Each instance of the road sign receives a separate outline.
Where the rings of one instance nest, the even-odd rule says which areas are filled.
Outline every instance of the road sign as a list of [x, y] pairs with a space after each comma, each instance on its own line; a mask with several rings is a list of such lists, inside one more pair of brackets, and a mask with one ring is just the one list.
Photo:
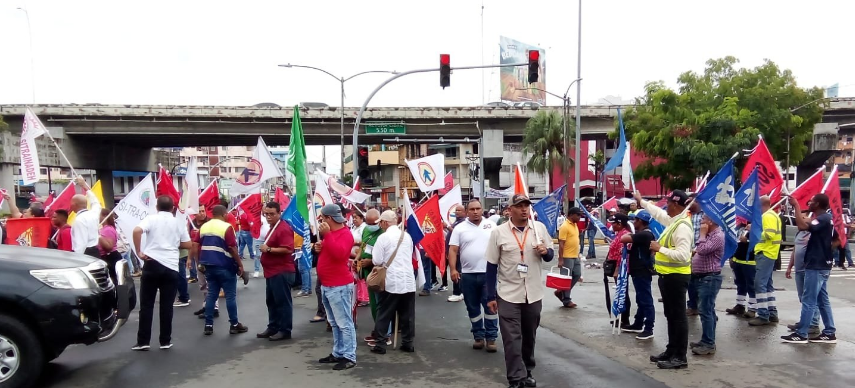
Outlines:
[[402, 134], [406, 134], [406, 124], [400, 123], [365, 123], [365, 131], [366, 135], [371, 135]]

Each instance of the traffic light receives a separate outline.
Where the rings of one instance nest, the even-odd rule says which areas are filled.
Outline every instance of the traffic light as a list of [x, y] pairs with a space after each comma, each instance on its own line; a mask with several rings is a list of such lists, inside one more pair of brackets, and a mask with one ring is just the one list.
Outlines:
[[533, 83], [538, 82], [539, 74], [538, 76], [539, 66], [539, 50], [529, 50], [528, 53], [529, 70], [528, 71], [528, 82]]
[[369, 159], [368, 161], [369, 152], [367, 147], [359, 147], [358, 150], [357, 162], [358, 170], [358, 177], [362, 180], [368, 179], [370, 175], [368, 170], [369, 166]]
[[450, 76], [451, 72], [450, 63], [450, 54], [440, 54], [440, 85], [443, 89], [450, 86]]

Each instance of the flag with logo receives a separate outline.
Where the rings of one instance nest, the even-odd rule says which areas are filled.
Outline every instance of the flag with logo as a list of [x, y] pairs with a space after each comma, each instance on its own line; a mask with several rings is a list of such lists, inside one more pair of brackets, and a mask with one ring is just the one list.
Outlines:
[[446, 259], [445, 254], [445, 236], [439, 204], [439, 196], [432, 196], [419, 207], [415, 212], [417, 218], [424, 236], [420, 243], [426, 254], [440, 270], [442, 276], [444, 276]]
[[463, 205], [462, 193], [460, 185], [456, 185], [439, 199], [440, 212], [446, 224], [451, 225], [455, 222], [456, 218], [455, 210], [457, 206]]
[[260, 193], [256, 193], [248, 196], [237, 205], [237, 208], [244, 214], [248, 216], [250, 223], [250, 233], [254, 239], [260, 239], [260, 233], [262, 225], [262, 219], [261, 215], [263, 206], [262, 198]]
[[316, 173], [315, 178], [315, 185], [314, 198], [313, 200], [316, 212], [319, 212], [322, 207], [326, 205], [335, 203], [331, 195], [325, 179], [321, 175]]
[[[316, 190], [317, 186], [318, 178], [324, 181], [324, 184], [327, 188], [327, 194], [334, 192], [350, 203], [360, 204], [363, 203], [371, 197], [368, 195], [346, 185], [343, 181], [332, 177], [320, 170], [315, 170], [316, 180]], [[326, 203], [333, 203], [331, 200]]]
[[[230, 191], [231, 196], [258, 192], [262, 187], [263, 183], [269, 179], [283, 176], [275, 160], [270, 153], [263, 139], [259, 136], [256, 148], [251, 159], [232, 185]], [[290, 153], [294, 152], [289, 149]]]
[[450, 191], [452, 190], [454, 186], [452, 173], [450, 171], [448, 172], [447, 172], [444, 178], [444, 187], [438, 191], [440, 195], [445, 195]]
[[842, 241], [846, 241], [847, 236], [845, 231], [846, 227], [843, 217], [842, 208], [842, 201], [840, 192], [840, 188], [837, 165], [835, 165], [831, 172], [822, 192], [826, 194], [829, 198], [829, 207], [833, 217], [834, 232], [840, 237]]
[[29, 247], [34, 247], [47, 248], [51, 234], [52, 224], [50, 218], [44, 217], [38, 217], [36, 218], [27, 218], [7, 219], [6, 224], [6, 239], [5, 244]]
[[554, 239], [557, 235], [558, 223], [558, 218], [560, 209], [564, 200], [567, 185], [565, 184], [560, 187], [547, 196], [540, 200], [532, 206], [533, 210], [537, 213], [539, 222], [540, 220], [547, 228]]
[[628, 291], [628, 252], [626, 247], [624, 244], [622, 251], [621, 261], [618, 264], [618, 276], [616, 280], [616, 284], [615, 297], [612, 304], [612, 314], [618, 318], [626, 309], [626, 298], [625, 296]]
[[[297, 205], [299, 201], [291, 200], [283, 210], [280, 219], [288, 224], [299, 238], [295, 238], [295, 260], [304, 259], [299, 263], [311, 263], [311, 245], [311, 231], [307, 223], [300, 213]], [[297, 245], [299, 245], [300, 249], [296, 249]], [[302, 239], [302, 242], [297, 241]]]
[[168, 196], [172, 199], [175, 204], [179, 203], [181, 197], [178, 191], [174, 185], [172, 175], [161, 165], [159, 165], [159, 171], [157, 177], [156, 187], [157, 191], [157, 196]]
[[199, 209], [204, 208], [209, 216], [212, 212], [214, 207], [221, 204], [218, 183], [216, 179], [206, 187], [198, 197], [199, 205]]
[[770, 195], [772, 204], [776, 202], [780, 199], [781, 193], [781, 188], [784, 184], [784, 180], [762, 136], [756, 146], [750, 155], [742, 172], [741, 181], [745, 182], [756, 166], [758, 170], [758, 176], [760, 187], [759, 196]]
[[[116, 221], [116, 225], [126, 236], [131, 236], [135, 227], [148, 215], [157, 213], [156, 206], [156, 191], [151, 174], [149, 174], [139, 183], [118, 203], [114, 209], [114, 214], [117, 216]], [[137, 252], [132, 238], [129, 242], [131, 252]], [[141, 243], [145, 244], [145, 234]]]
[[413, 160], [407, 160], [406, 162], [416, 183], [421, 191], [426, 193], [432, 191], [444, 188], [444, 181], [440, 178], [445, 176], [444, 158], [444, 154], [436, 154]]
[[820, 168], [789, 194], [789, 195], [797, 200], [802, 209], [808, 209], [808, 201], [815, 195], [822, 192], [825, 183], [823, 179], [822, 172], [823, 168]]
[[[763, 213], [760, 201], [760, 168], [755, 168], [749, 175], [735, 195], [736, 209], [736, 216], [750, 222], [751, 226], [749, 233], [749, 252], [753, 250], [754, 246], [762, 239], [763, 229], [762, 221]], [[725, 257], [731, 257], [726, 254]]]
[[57, 196], [50, 204], [45, 207], [45, 214], [49, 219], [53, 215], [56, 210], [69, 210], [71, 207], [71, 201], [73, 197], [76, 193], [76, 190], [74, 182], [70, 182]]
[[722, 228], [725, 235], [725, 241], [724, 254], [722, 258], [722, 263], [734, 255], [738, 244], [736, 229], [737, 203], [734, 198], [735, 190], [735, 180], [734, 159], [730, 158], [719, 171], [697, 195], [696, 200], [706, 216]]
[[37, 150], [36, 139], [46, 133], [46, 129], [38, 117], [32, 112], [30, 108], [27, 108], [25, 114], [20, 140], [19, 147], [21, 166], [21, 178], [23, 185], [30, 185], [39, 181], [40, 173], [40, 164]]
[[577, 205], [584, 213], [586, 218], [592, 222], [606, 238], [610, 239], [614, 239], [615, 236], [613, 232], [609, 230], [607, 226], [598, 218], [591, 215], [580, 201], [577, 199], [576, 201]]

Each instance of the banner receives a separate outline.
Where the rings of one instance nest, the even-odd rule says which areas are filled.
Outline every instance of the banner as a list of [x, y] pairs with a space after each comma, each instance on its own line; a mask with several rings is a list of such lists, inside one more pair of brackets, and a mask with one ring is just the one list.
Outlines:
[[772, 204], [776, 202], [780, 199], [781, 193], [781, 188], [784, 184], [783, 178], [765, 142], [761, 137], [758, 142], [758, 144], [750, 155], [742, 172], [741, 181], [745, 182], [755, 167], [759, 170], [758, 177], [760, 184], [760, 195], [770, 195]]
[[27, 107], [24, 119], [23, 124], [19, 147], [21, 166], [21, 178], [23, 185], [30, 185], [39, 181], [40, 173], [40, 166], [37, 149], [36, 138], [43, 135], [46, 131], [44, 126], [36, 115]]
[[254, 151], [252, 158], [230, 188], [230, 194], [233, 196], [241, 194], [254, 193], [259, 191], [265, 181], [272, 178], [282, 177], [283, 175], [279, 169], [277, 163], [270, 153], [262, 138], [259, 136], [257, 145]]
[[625, 244], [622, 251], [621, 259], [618, 265], [618, 276], [616, 282], [615, 298], [612, 304], [612, 313], [615, 317], [619, 317], [626, 309], [626, 294], [628, 291], [628, 252]]
[[[514, 185], [506, 189], [502, 190], [491, 188], [485, 188], [486, 193], [485, 198], [490, 199], [499, 199], [508, 200], [514, 193]], [[480, 187], [478, 184], [478, 190]]]
[[424, 234], [421, 244], [426, 254], [434, 263], [439, 268], [441, 276], [444, 276], [446, 268], [445, 236], [444, 229], [442, 225], [442, 218], [439, 206], [439, 196], [433, 196], [425, 202], [414, 212]]
[[808, 201], [815, 195], [822, 192], [824, 185], [824, 181], [822, 175], [823, 168], [820, 168], [812, 175], [790, 193], [790, 196], [796, 199], [802, 209], [808, 209]]
[[445, 175], [444, 158], [444, 154], [436, 154], [414, 160], [405, 160], [416, 183], [421, 191], [426, 193], [432, 191], [442, 189], [445, 183], [439, 178]]
[[220, 205], [220, 194], [217, 180], [215, 180], [206, 187], [198, 197], [199, 205], [200, 209], [204, 208], [206, 210], [208, 217], [210, 217], [215, 206]]
[[833, 216], [833, 221], [835, 233], [845, 242], [847, 237], [845, 230], [846, 226], [843, 219], [842, 208], [842, 203], [837, 165], [835, 165], [831, 172], [822, 192], [826, 194], [829, 198], [830, 209]]
[[456, 221], [455, 208], [459, 205], [463, 205], [461, 188], [460, 185], [456, 185], [444, 195], [439, 200], [439, 204], [440, 212], [444, 221], [447, 225], [451, 225]]
[[528, 66], [502, 67], [500, 71], [500, 80], [501, 100], [516, 102], [534, 101], [542, 105], [546, 105], [546, 82], [545, 50], [500, 35], [499, 42], [500, 64], [506, 65], [518, 63], [528, 63], [528, 50], [538, 50], [540, 53], [539, 57], [538, 82], [528, 83]]
[[532, 206], [533, 210], [537, 213], [539, 221], [545, 225], [553, 238], [557, 238], [558, 225], [558, 218], [560, 210], [562, 206], [567, 185], [565, 184], [560, 187], [544, 198], [540, 200]]
[[[331, 198], [329, 194], [333, 191], [339, 195], [348, 202], [361, 204], [370, 199], [370, 195], [361, 192], [348, 186], [342, 181], [332, 177], [320, 170], [315, 171], [316, 176], [323, 180], [327, 189], [327, 196]], [[317, 183], [318, 181], [316, 177], [316, 191], [318, 186]], [[334, 203], [332, 200], [326, 203]], [[356, 183], [358, 184], [358, 179]]]
[[[759, 180], [759, 169], [755, 168], [751, 173], [735, 195], [736, 211], [736, 216], [741, 218], [751, 223], [751, 228], [749, 232], [749, 252], [753, 251], [754, 246], [762, 239], [763, 229], [762, 221], [763, 213], [760, 201], [759, 189], [760, 185]], [[722, 259], [722, 263], [733, 254], [727, 255], [728, 251], [726, 250], [725, 255]], [[709, 186], [713, 186], [713, 181], [711, 181]]]
[[5, 244], [32, 247], [47, 248], [51, 233], [52, 224], [50, 218], [44, 217], [28, 218], [7, 219], [6, 224], [6, 240]]
[[[623, 122], [621, 112], [621, 111], [618, 107], [617, 112], [619, 123], [620, 128], [619, 135], [618, 147], [613, 155], [606, 164], [603, 169], [604, 173], [615, 169], [620, 166], [624, 162], [625, 155], [628, 151], [627, 148], [627, 144]], [[624, 184], [626, 185], [626, 181]]]
[[[118, 203], [114, 209], [114, 214], [117, 216], [116, 221], [116, 226], [127, 236], [132, 236], [135, 228], [148, 215], [156, 213], [156, 192], [151, 174], [149, 174], [139, 183]], [[129, 242], [131, 252], [136, 252], [136, 248], [132, 237]], [[143, 235], [142, 243], [145, 244], [145, 235]]]
[[280, 207], [283, 211], [289, 206], [290, 202], [290, 197], [285, 194], [279, 187], [276, 187], [275, 191], [274, 200], [280, 204]]
[[577, 199], [576, 201], [577, 205], [584, 213], [586, 218], [595, 224], [595, 225], [606, 238], [611, 239], [615, 237], [614, 233], [607, 228], [602, 222], [599, 218], [593, 217], [587, 210], [581, 202]]
[[448, 172], [447, 172], [444, 178], [444, 187], [438, 191], [440, 195], [445, 195], [450, 191], [452, 190], [454, 186], [452, 173], [450, 171]]

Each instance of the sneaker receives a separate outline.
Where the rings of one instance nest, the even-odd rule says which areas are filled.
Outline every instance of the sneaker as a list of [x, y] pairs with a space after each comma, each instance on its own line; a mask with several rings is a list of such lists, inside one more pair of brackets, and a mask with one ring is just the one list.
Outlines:
[[795, 333], [791, 333], [791, 334], [786, 336], [782, 336], [781, 338], [784, 343], [801, 344], [806, 344], [808, 343], [808, 339], [800, 336], [799, 334]]
[[700, 346], [695, 347], [692, 349], [692, 353], [696, 355], [712, 355], [716, 353], [716, 347], [714, 346], [710, 346], [705, 344], [701, 344]]
[[[218, 318], [220, 314], [219, 313], [219, 309], [215, 309], [213, 315], [214, 318]], [[201, 314], [199, 316], [198, 314], [198, 319], [205, 319], [205, 316], [204, 309], [203, 309]]]
[[318, 360], [319, 363], [323, 363], [325, 364], [332, 363], [336, 363], [343, 360], [331, 354], [327, 356]]
[[440, 292], [444, 292], [448, 291], [448, 287], [446, 286], [442, 286], [437, 290]]
[[643, 330], [643, 326], [640, 324], [634, 324], [626, 326], [620, 328], [622, 332], [633, 333], [641, 333], [645, 330]]
[[649, 340], [653, 338], [654, 334], [652, 330], [645, 330], [638, 334], [635, 338], [638, 340]]
[[189, 306], [191, 301], [189, 300], [185, 302], [180, 301], [176, 301], [173, 305], [173, 307], [185, 307]]
[[141, 345], [137, 344], [130, 349], [133, 351], [147, 351], [151, 348], [150, 347], [149, 345]]
[[213, 334], [213, 325], [205, 325], [203, 333], [204, 335], [209, 336]]
[[353, 368], [357, 365], [355, 362], [345, 359], [340, 361], [333, 367], [333, 370], [339, 371]]
[[254, 278], [258, 278], [260, 275], [259, 271], [255, 271], [252, 276]]
[[170, 344], [160, 345], [160, 349], [163, 350], [167, 350], [173, 347], [173, 345], [172, 343], [168, 343]]
[[822, 334], [820, 335], [815, 337], [811, 337], [808, 342], [815, 343], [824, 343], [833, 344], [837, 343], [836, 335], [832, 334]]
[[246, 333], [249, 329], [241, 323], [240, 322], [238, 323], [230, 326], [229, 333], [232, 334], [237, 334]]
[[460, 295], [452, 295], [447, 298], [447, 301], [450, 302], [459, 302], [463, 300], [464, 298], [462, 294]]

